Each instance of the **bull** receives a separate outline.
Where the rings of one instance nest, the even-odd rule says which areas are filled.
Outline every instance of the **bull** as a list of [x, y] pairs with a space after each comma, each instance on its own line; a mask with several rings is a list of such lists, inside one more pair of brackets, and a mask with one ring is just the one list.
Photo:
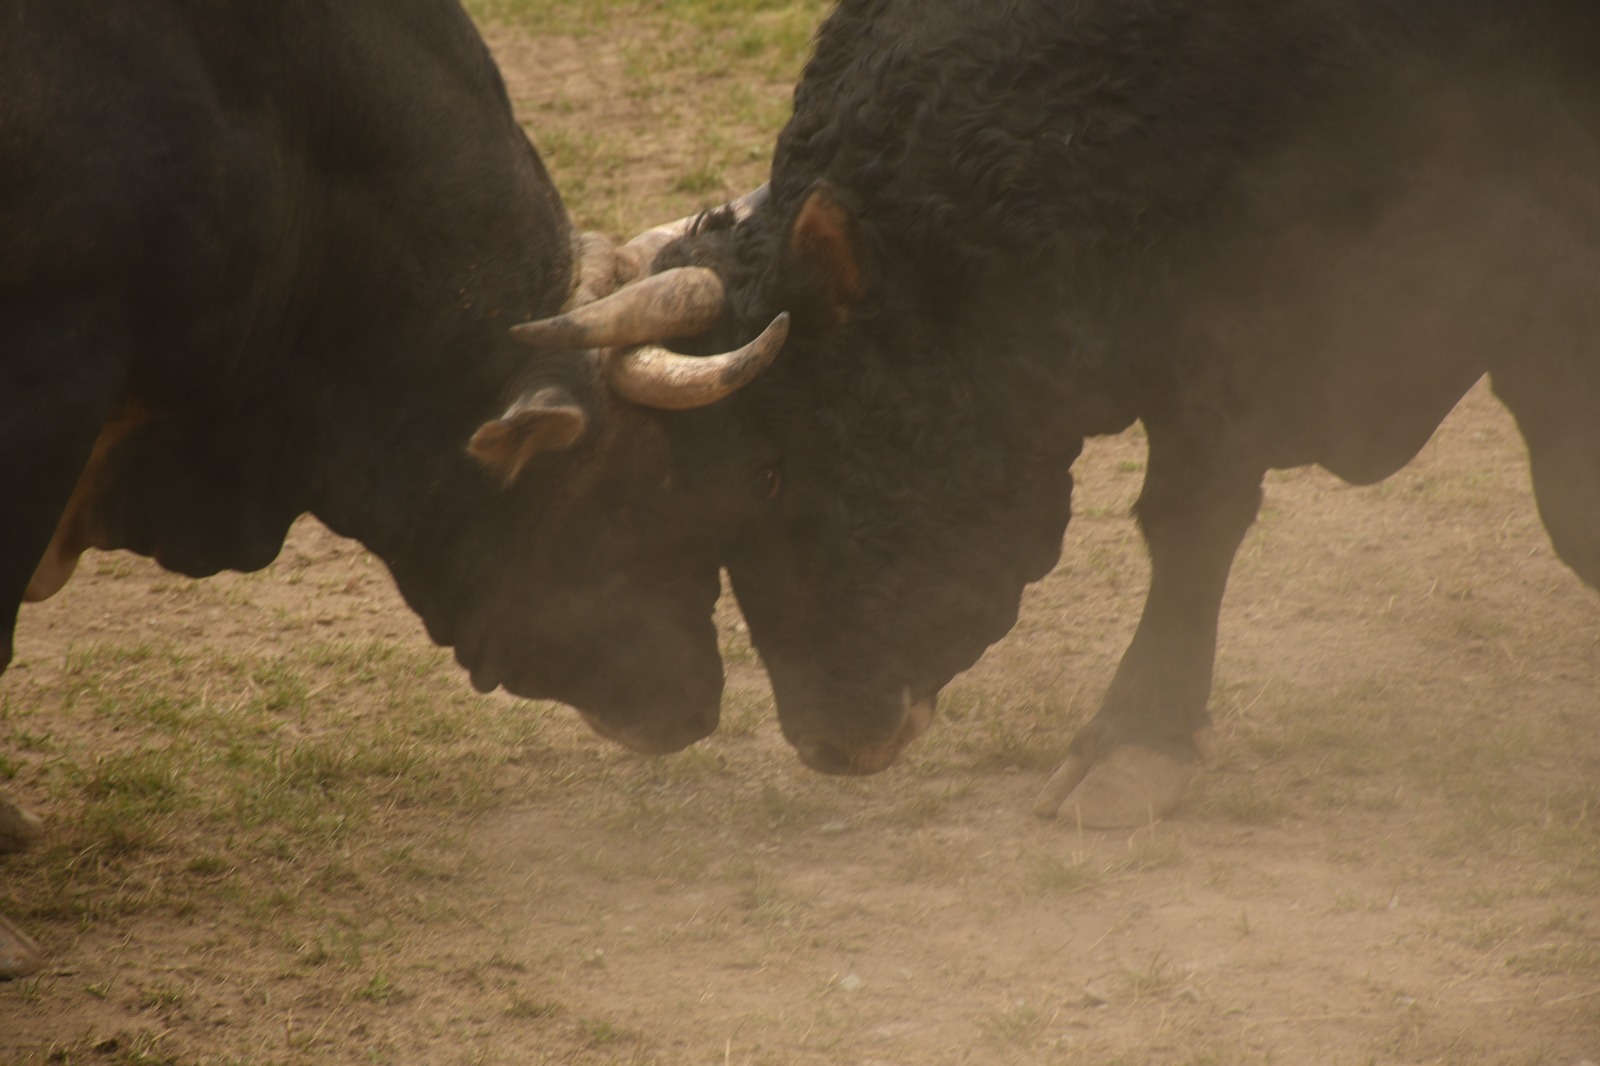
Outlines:
[[720, 302], [686, 316], [681, 300], [654, 300], [654, 331], [631, 291], [522, 331], [530, 342], [604, 344], [621, 335], [679, 339], [682, 351], [711, 351], [791, 315], [791, 337], [771, 373], [672, 432], [725, 515], [723, 559], [774, 688], [783, 730], [805, 763], [830, 773], [883, 770], [929, 722], [938, 690], [1013, 626], [1022, 589], [1054, 567], [1070, 511], [1071, 467], [1086, 438], [1143, 423], [1150, 454], [1136, 510], [1153, 574], [1143, 615], [1095, 716], [1077, 734], [1037, 808], [1095, 828], [1141, 824], [1176, 805], [1204, 753], [1220, 606], [1234, 554], [1258, 512], [1266, 470], [1315, 464], [1354, 484], [1378, 482], [1407, 464], [1466, 390], [1487, 373], [1526, 438], [1540, 513], [1557, 552], [1588, 585], [1600, 586], [1600, 10], [1575, 0], [1017, 0], [843, 0], [821, 28], [773, 157], [769, 188], [747, 217], [715, 211], [654, 242], [650, 270], [657, 285], [716, 282]]
[[[783, 338], [695, 362], [646, 349], [615, 359], [577, 349], [532, 354], [508, 339], [510, 325], [608, 292], [619, 272], [611, 246], [577, 234], [534, 148], [518, 125], [491, 55], [455, 0], [346, 0], [340, 3], [143, 0], [106, 7], [81, 0], [19, 0], [0, 9], [0, 491], [0, 672], [11, 660], [19, 604], [58, 592], [86, 548], [134, 550], [188, 576], [261, 568], [274, 558], [293, 519], [307, 512], [380, 557], [436, 642], [451, 647], [477, 687], [572, 703], [598, 731], [643, 751], [674, 751], [715, 729], [723, 681], [710, 612], [719, 592], [718, 560], [690, 514], [667, 506], [679, 477], [658, 410], [713, 402], [763, 366]], [[28, 971], [39, 960], [24, 936], [0, 923], [0, 977]], [[0, 798], [0, 852], [37, 835], [37, 820]]]

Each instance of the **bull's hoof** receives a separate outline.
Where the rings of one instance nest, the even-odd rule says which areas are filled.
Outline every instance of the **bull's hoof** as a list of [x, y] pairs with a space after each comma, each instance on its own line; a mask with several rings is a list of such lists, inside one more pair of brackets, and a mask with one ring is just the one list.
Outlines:
[[42, 965], [42, 952], [35, 942], [4, 917], [0, 915], [0, 980], [10, 980], [26, 976], [37, 971]]
[[1198, 767], [1196, 761], [1184, 760], [1147, 748], [1125, 745], [1116, 747], [1097, 760], [1076, 754], [1069, 757], [1042, 789], [1033, 811], [1043, 817], [1056, 817], [1085, 828], [1102, 829], [1134, 828], [1150, 824], [1174, 810]]
[[0, 855], [22, 850], [38, 840], [43, 835], [43, 825], [38, 817], [18, 806], [4, 796], [0, 794]]

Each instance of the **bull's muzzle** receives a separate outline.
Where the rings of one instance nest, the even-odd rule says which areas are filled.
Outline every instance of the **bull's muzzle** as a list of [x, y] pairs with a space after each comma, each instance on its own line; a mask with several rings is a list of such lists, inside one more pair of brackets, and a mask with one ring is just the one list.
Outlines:
[[908, 691], [905, 701], [906, 705], [898, 728], [888, 739], [864, 744], [842, 744], [829, 738], [814, 736], [800, 737], [794, 745], [801, 761], [809, 767], [824, 773], [843, 775], [867, 775], [881, 772], [894, 764], [907, 746], [927, 730], [935, 715], [934, 698], [912, 699]]

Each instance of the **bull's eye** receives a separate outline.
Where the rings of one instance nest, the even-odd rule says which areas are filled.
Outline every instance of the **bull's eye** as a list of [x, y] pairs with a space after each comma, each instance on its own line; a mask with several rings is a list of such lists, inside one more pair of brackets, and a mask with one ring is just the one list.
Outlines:
[[762, 499], [771, 500], [776, 498], [781, 491], [783, 483], [782, 471], [777, 465], [761, 469], [752, 479], [750, 487], [753, 494]]

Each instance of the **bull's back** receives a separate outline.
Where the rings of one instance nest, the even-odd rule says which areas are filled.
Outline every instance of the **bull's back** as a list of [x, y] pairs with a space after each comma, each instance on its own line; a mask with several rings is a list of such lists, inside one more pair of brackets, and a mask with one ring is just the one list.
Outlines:
[[7, 234], [0, 283], [8, 292], [60, 293], [113, 283], [149, 261], [153, 245], [178, 221], [202, 186], [206, 167], [194, 147], [215, 139], [216, 117], [209, 103], [205, 76], [181, 22], [169, 5], [95, 5], [25, 0], [0, 12], [0, 73], [6, 104], [0, 113], [0, 220]]
[[84, 340], [65, 343], [87, 374], [116, 377], [119, 411], [134, 413], [105, 462], [100, 546], [132, 548], [192, 574], [262, 564], [274, 555], [284, 527], [326, 486], [359, 485], [360, 467], [413, 408], [464, 436], [482, 412], [451, 400], [451, 389], [490, 391], [471, 375], [504, 375], [504, 327], [558, 303], [564, 285], [566, 220], [550, 182], [514, 119], [488, 51], [455, 0], [349, 0], [336, 4], [267, 0], [138, 0], [107, 6], [80, 0], [16, 0], [0, 16], [0, 308], [25, 308], [29, 323], [0, 322], [14, 342], [0, 358], [22, 360], [18, 331], [75, 330]]
[[[331, 285], [353, 301], [380, 301], [384, 291], [420, 299], [464, 284], [486, 302], [532, 304], [558, 280], [548, 252], [565, 223], [549, 181], [515, 124], [494, 64], [470, 23], [454, 2], [230, 3], [148, 0], [108, 7], [79, 0], [20, 0], [0, 14], [0, 220], [8, 239], [0, 253], [0, 288], [43, 298], [99, 290], [152, 327], [167, 315], [176, 325], [150, 330], [152, 343], [132, 357], [155, 370], [179, 370], [189, 377], [251, 345], [286, 346], [313, 321], [338, 325], [317, 297]], [[173, 331], [198, 329], [187, 343]]]
[[1279, 464], [1321, 461], [1356, 481], [1381, 478], [1406, 460], [1509, 338], [1484, 328], [1552, 280], [1525, 267], [1554, 261], [1528, 221], [1550, 230], [1563, 213], [1582, 229], [1599, 224], [1582, 175], [1592, 140], [1600, 14], [1577, 0], [1231, 0], [1216, 3], [1124, 0], [914, 3], [910, 0], [847, 0], [821, 34], [774, 164], [774, 194], [797, 199], [819, 177], [851, 190], [908, 284], [922, 288], [932, 313], [972, 317], [972, 334], [992, 341], [994, 308], [1020, 310], [1013, 337], [1021, 359], [1051, 361], [1099, 344], [1117, 368], [1089, 388], [1123, 390], [1132, 409], [1179, 406], [1223, 412]]

